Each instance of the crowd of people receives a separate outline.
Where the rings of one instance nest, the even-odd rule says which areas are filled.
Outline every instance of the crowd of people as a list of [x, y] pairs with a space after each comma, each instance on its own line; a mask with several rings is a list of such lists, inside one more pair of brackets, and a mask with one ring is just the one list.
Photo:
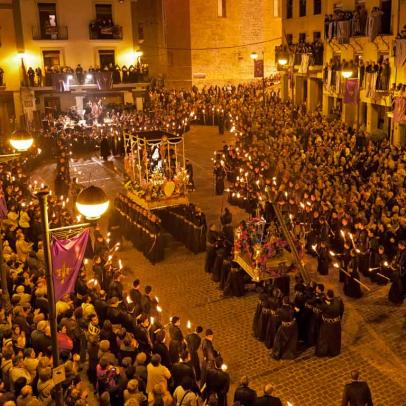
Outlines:
[[44, 71], [39, 67], [34, 68], [30, 66], [27, 70], [28, 85], [31, 87], [53, 86], [53, 75], [63, 74], [69, 77], [70, 85], [96, 84], [96, 80], [93, 73], [102, 72], [111, 72], [112, 84], [147, 82], [149, 81], [149, 65], [139, 61], [128, 66], [124, 65], [123, 66], [110, 64], [103, 66], [91, 66], [86, 70], [79, 64], [74, 68], [67, 66], [46, 66]]
[[254, 96], [254, 91], [248, 87], [243, 92], [246, 105], [257, 107], [255, 117], [251, 110], [240, 105], [232, 112], [234, 133], [236, 137], [235, 145], [227, 147], [216, 163], [224, 168], [231, 186], [229, 194], [230, 202], [239, 204], [255, 216], [259, 208], [266, 219], [273, 216], [265, 202], [268, 198], [276, 202], [292, 232], [310, 255], [318, 255], [323, 265], [319, 264], [319, 273], [324, 274], [330, 270], [344, 269], [345, 294], [353, 295], [348, 285], [359, 281], [359, 273], [376, 281], [384, 276], [392, 281], [389, 299], [396, 303], [401, 303], [406, 293], [405, 244], [406, 221], [405, 210], [405, 174], [404, 149], [391, 146], [385, 141], [375, 145], [362, 131], [357, 133], [340, 121], [329, 121], [317, 111], [308, 113], [304, 106], [295, 106], [282, 102], [276, 98], [269, 101], [268, 109], [264, 110]]
[[387, 26], [387, 17], [380, 7], [373, 7], [368, 14], [365, 4], [357, 4], [355, 11], [344, 10], [340, 8], [336, 8], [333, 14], [325, 15], [324, 26], [325, 39], [330, 41], [335, 37], [339, 43], [348, 43], [350, 38], [354, 36], [368, 36], [371, 42], [379, 35], [391, 33], [387, 30], [391, 28]]

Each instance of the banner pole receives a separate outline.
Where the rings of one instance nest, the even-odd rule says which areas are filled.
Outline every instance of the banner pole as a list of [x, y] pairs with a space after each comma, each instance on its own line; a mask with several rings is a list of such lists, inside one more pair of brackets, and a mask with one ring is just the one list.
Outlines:
[[[49, 317], [51, 334], [52, 348], [53, 367], [56, 368], [59, 366], [59, 354], [57, 338], [56, 308], [54, 291], [52, 263], [50, 241], [50, 237], [48, 217], [48, 200], [49, 190], [44, 190], [37, 193], [36, 195], [39, 200], [41, 215], [41, 221], [43, 236], [44, 255], [46, 276], [47, 290], [47, 296], [49, 307]], [[62, 406], [63, 404], [62, 389], [60, 384], [55, 385], [55, 400], [56, 406]]]

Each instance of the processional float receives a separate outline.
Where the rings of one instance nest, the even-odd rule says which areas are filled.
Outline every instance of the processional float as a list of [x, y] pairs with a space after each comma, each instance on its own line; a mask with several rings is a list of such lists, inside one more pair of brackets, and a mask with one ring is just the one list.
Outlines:
[[158, 209], [171, 206], [188, 205], [188, 188], [189, 178], [185, 166], [185, 149], [183, 136], [159, 130], [147, 131], [124, 132], [125, 149], [124, 168], [129, 180], [125, 184], [128, 197], [137, 204], [149, 210]]

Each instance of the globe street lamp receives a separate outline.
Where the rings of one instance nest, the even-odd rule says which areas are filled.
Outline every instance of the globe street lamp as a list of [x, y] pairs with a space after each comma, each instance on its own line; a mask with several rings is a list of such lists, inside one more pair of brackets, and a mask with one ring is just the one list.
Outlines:
[[80, 192], [77, 198], [76, 205], [77, 210], [88, 220], [95, 220], [101, 217], [107, 210], [109, 206], [109, 201], [106, 195], [103, 190], [95, 186], [90, 186]]
[[[262, 51], [262, 79], [263, 101], [264, 107], [266, 107], [265, 88], [265, 64], [264, 51]], [[256, 77], [255, 73], [256, 69], [255, 68], [256, 64], [255, 63], [258, 58], [258, 54], [255, 51], [250, 54], [250, 58], [254, 61], [254, 76]]]
[[288, 60], [284, 57], [282, 57], [278, 59], [278, 64], [282, 66], [285, 66], [288, 62]]
[[21, 152], [27, 151], [33, 144], [33, 138], [32, 134], [24, 130], [17, 130], [12, 133], [9, 141], [11, 145], [16, 151]]
[[250, 57], [252, 60], [256, 60], [258, 58], [258, 54], [256, 52], [252, 52], [250, 55]]
[[[59, 352], [57, 338], [57, 330], [56, 307], [54, 291], [52, 258], [51, 253], [50, 234], [53, 232], [71, 230], [76, 229], [80, 230], [91, 225], [90, 223], [86, 223], [50, 229], [48, 218], [48, 200], [49, 190], [45, 189], [37, 193], [37, 197], [39, 200], [41, 215], [41, 221], [43, 236], [44, 259], [45, 265], [48, 298], [49, 310], [49, 318], [51, 334], [53, 366], [56, 369], [59, 365]], [[109, 206], [109, 201], [105, 193], [99, 188], [94, 186], [90, 186], [82, 191], [78, 196], [76, 206], [81, 214], [82, 214], [88, 219], [94, 220], [99, 218], [105, 213]], [[55, 387], [56, 397], [56, 406], [63, 406], [62, 388], [59, 383]]]
[[349, 69], [343, 69], [341, 73], [343, 77], [343, 78], [347, 79], [352, 77], [353, 73], [353, 71]]

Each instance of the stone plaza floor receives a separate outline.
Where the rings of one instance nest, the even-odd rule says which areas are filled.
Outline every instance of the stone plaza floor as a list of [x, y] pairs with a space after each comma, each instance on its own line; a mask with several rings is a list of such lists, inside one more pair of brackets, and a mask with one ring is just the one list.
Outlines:
[[[153, 294], [159, 297], [164, 322], [174, 315], [180, 315], [184, 332], [187, 320], [191, 321], [193, 328], [197, 325], [213, 329], [215, 346], [220, 350], [231, 376], [230, 400], [241, 376], [247, 375], [252, 385], [261, 396], [263, 385], [269, 382], [275, 384], [275, 395], [281, 397], [284, 406], [289, 401], [295, 406], [308, 406], [341, 405], [341, 398], [344, 384], [350, 380], [350, 371], [356, 368], [361, 370], [362, 379], [369, 382], [375, 406], [406, 406], [406, 332], [405, 305], [396, 307], [388, 303], [387, 296], [389, 286], [379, 287], [365, 281], [372, 289], [357, 301], [344, 297], [335, 271], [331, 270], [328, 276], [318, 276], [311, 260], [308, 266], [313, 278], [331, 287], [345, 300], [341, 354], [334, 358], [318, 358], [314, 356], [314, 349], [309, 349], [291, 361], [277, 361], [272, 359], [264, 345], [252, 336], [252, 320], [257, 301], [257, 294], [250, 293], [241, 298], [222, 298], [222, 293], [204, 270], [204, 254], [194, 255], [176, 241], [170, 239], [163, 262], [153, 266], [127, 242], [121, 252], [124, 265], [129, 266], [131, 270], [124, 280], [128, 288], [134, 278], [140, 278], [143, 287], [148, 284], [153, 286]], [[194, 126], [186, 136], [186, 146], [187, 156], [193, 165], [196, 188], [190, 199], [206, 213], [208, 223], [218, 222], [221, 208], [226, 205], [226, 197], [214, 196], [211, 158], [214, 151], [233, 139], [231, 134], [219, 136], [216, 127]], [[76, 160], [72, 165], [80, 181], [96, 184], [104, 188], [110, 197], [114, 197], [121, 188], [120, 162], [111, 161], [104, 163], [98, 158]], [[238, 209], [231, 207], [235, 223], [246, 216]]]

